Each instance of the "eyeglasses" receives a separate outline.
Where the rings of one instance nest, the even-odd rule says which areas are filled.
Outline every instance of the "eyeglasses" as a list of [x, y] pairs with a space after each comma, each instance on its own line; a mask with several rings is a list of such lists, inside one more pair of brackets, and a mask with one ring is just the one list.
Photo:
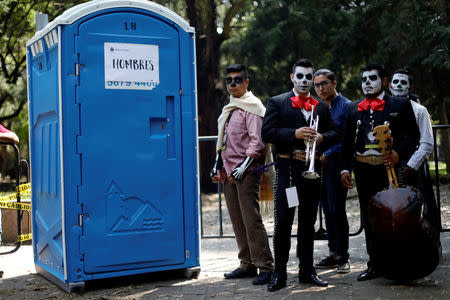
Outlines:
[[303, 79], [304, 76], [307, 80], [312, 80], [312, 75], [313, 74], [309, 73], [305, 75], [302, 73], [297, 73], [296, 76], [299, 80]]
[[226, 76], [226, 81], [227, 85], [229, 85], [233, 83], [233, 82], [239, 85], [243, 83], [244, 79], [242, 76], [237, 76], [233, 78], [234, 77], [229, 76], [227, 78]]
[[376, 81], [378, 77], [378, 75], [371, 75], [367, 77], [365, 76], [362, 77], [362, 82], [364, 82], [365, 83], [369, 77], [370, 81]]
[[403, 85], [407, 85], [409, 83], [405, 80], [400, 80], [396, 79], [391, 82], [394, 84], [398, 84], [399, 82]]
[[323, 81], [319, 83], [315, 84], [317, 83], [314, 84], [314, 88], [319, 89], [321, 86], [321, 88], [325, 88], [330, 82], [329, 80], [324, 80], [326, 81]]

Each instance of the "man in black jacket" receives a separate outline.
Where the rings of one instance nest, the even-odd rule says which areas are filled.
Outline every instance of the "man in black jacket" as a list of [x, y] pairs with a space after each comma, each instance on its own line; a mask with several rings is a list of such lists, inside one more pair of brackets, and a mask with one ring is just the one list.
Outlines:
[[[400, 161], [407, 161], [415, 150], [419, 138], [419, 134], [410, 102], [406, 98], [392, 97], [383, 92], [387, 82], [387, 75], [383, 66], [379, 64], [368, 64], [362, 71], [362, 89], [366, 98], [352, 103], [348, 106], [346, 124], [343, 135], [341, 179], [346, 188], [351, 189], [354, 184], [350, 174], [352, 169], [354, 170], [355, 178], [360, 204], [362, 223], [365, 232], [366, 246], [369, 257], [368, 268], [357, 277], [358, 281], [368, 280], [379, 276], [377, 269], [377, 262], [382, 262], [383, 258], [376, 251], [373, 231], [370, 224], [368, 212], [369, 201], [375, 194], [389, 186], [385, 163], [395, 167]], [[379, 151], [373, 130], [377, 125], [382, 125], [388, 121], [392, 139], [392, 153], [385, 158]]]
[[[291, 232], [296, 206], [298, 205], [297, 255], [299, 259], [299, 282], [327, 287], [328, 283], [317, 276], [313, 264], [314, 224], [315, 224], [320, 193], [320, 182], [318, 178], [309, 179], [304, 176], [309, 164], [304, 162], [308, 158], [305, 141], [310, 141], [310, 148], [314, 148], [314, 140], [319, 151], [309, 157], [315, 160], [314, 167], [316, 172], [320, 167], [319, 160], [314, 158], [324, 149], [337, 142], [340, 136], [332, 121], [328, 104], [322, 101], [311, 97], [309, 91], [312, 87], [314, 70], [311, 62], [307, 59], [301, 59], [293, 65], [290, 76], [294, 86], [292, 90], [283, 94], [268, 99], [267, 108], [262, 127], [262, 138], [264, 142], [273, 144], [276, 163], [275, 198], [274, 211], [275, 224], [273, 240], [274, 246], [275, 268], [268, 286], [268, 291], [277, 291], [285, 286], [287, 277], [286, 266], [289, 256]], [[311, 119], [316, 120], [318, 115], [317, 131], [310, 127]], [[313, 171], [308, 175], [314, 175]]]

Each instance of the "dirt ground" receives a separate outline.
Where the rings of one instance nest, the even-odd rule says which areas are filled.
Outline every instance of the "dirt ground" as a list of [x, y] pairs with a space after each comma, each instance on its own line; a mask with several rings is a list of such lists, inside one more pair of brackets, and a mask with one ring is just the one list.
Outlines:
[[[364, 269], [367, 258], [363, 235], [350, 238], [350, 256], [352, 269], [350, 273], [344, 275], [338, 274], [333, 270], [320, 270], [319, 275], [330, 283], [326, 288], [313, 287], [306, 284], [299, 284], [297, 277], [297, 263], [294, 250], [291, 250], [288, 266], [288, 276], [287, 287], [274, 293], [267, 292], [267, 286], [253, 286], [250, 278], [238, 280], [225, 280], [222, 274], [233, 269], [238, 265], [236, 243], [232, 238], [212, 239], [203, 239], [201, 247], [201, 272], [198, 279], [186, 279], [178, 272], [162, 272], [143, 275], [100, 280], [87, 283], [84, 291], [68, 294], [55, 285], [36, 273], [33, 266], [31, 246], [23, 246], [17, 253], [0, 257], [0, 266], [5, 272], [4, 278], [0, 280], [0, 299], [10, 300], [23, 299], [88, 299], [92, 300], [113, 299], [248, 299], [348, 299], [356, 300], [367, 299], [403, 299], [407, 300], [420, 299], [450, 299], [450, 233], [445, 233], [440, 236], [444, 247], [443, 255], [440, 265], [431, 275], [419, 280], [403, 283], [397, 283], [383, 278], [379, 278], [364, 282], [357, 282], [356, 277]], [[316, 261], [327, 254], [326, 240], [316, 241], [315, 254]], [[295, 248], [295, 239], [293, 239], [293, 248]]]

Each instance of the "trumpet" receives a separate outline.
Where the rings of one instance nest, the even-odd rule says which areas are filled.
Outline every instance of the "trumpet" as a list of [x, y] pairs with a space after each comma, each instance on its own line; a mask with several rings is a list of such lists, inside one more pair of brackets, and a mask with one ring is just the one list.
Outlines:
[[[304, 178], [311, 179], [316, 179], [320, 177], [318, 173], [314, 170], [315, 159], [316, 153], [316, 142], [318, 138], [316, 133], [316, 135], [312, 141], [310, 139], [306, 140], [305, 141], [306, 146], [305, 157], [305, 163], [307, 166], [309, 162], [309, 165], [308, 170], [303, 172], [302, 175]], [[318, 128], [319, 120], [319, 116], [317, 115], [315, 119], [313, 116], [314, 110], [313, 108], [312, 113], [310, 119], [310, 125], [309, 127], [313, 129], [317, 132]]]

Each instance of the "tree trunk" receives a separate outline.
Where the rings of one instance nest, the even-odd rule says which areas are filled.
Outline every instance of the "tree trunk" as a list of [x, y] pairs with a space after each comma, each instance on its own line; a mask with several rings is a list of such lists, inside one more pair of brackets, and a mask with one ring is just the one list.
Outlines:
[[[198, 116], [199, 136], [217, 135], [217, 118], [223, 105], [222, 96], [222, 92], [216, 89], [216, 83], [219, 77], [218, 69], [219, 63], [219, 49], [221, 42], [218, 34], [216, 30], [216, 6], [214, 0], [199, 1], [193, 0], [187, 0], [187, 14], [191, 24], [196, 30], [197, 79], [198, 97]], [[200, 184], [202, 187], [202, 192], [215, 192], [217, 188], [212, 183], [209, 174], [213, 166], [215, 159], [215, 142], [201, 142], [199, 151], [200, 155]]]

